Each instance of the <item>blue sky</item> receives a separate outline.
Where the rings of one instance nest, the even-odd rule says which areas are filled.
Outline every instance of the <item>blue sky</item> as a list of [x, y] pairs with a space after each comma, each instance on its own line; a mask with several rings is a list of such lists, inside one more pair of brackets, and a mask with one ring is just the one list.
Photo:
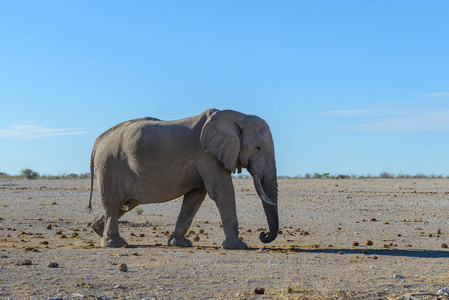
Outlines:
[[402, 173], [449, 174], [449, 1], [101, 1], [18, 1], [1, 2], [0, 10], [0, 172], [19, 174], [21, 169], [28, 167], [43, 174], [88, 172], [90, 153], [96, 137], [110, 127], [125, 120], [145, 116], [171, 120], [198, 114], [207, 108], [232, 109], [264, 118], [271, 127], [276, 147], [278, 174], [293, 176], [306, 173], [357, 174]]

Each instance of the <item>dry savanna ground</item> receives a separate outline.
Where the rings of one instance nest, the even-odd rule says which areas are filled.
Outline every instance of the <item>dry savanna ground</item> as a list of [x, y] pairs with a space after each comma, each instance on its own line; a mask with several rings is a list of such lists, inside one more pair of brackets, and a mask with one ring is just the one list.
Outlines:
[[207, 198], [194, 220], [189, 234], [194, 243], [192, 248], [167, 247], [166, 243], [174, 228], [181, 203], [180, 199], [161, 204], [143, 205], [125, 215], [120, 224], [121, 235], [130, 243], [128, 248], [111, 249], [99, 247], [100, 238], [90, 231], [88, 223], [103, 211], [96, 190], [92, 214], [85, 213], [89, 191], [89, 180], [0, 180], [0, 299], [7, 299], [285, 299], [432, 299], [448, 299], [445, 288], [449, 285], [448, 247], [449, 241], [448, 211], [449, 179], [340, 180], [324, 179], [320, 180], [279, 180], [280, 234], [274, 243], [264, 245], [258, 239], [259, 232], [267, 227], [261, 203], [254, 190], [251, 180], [234, 180], [241, 237], [252, 249], [230, 251], [219, 248], [224, 237], [217, 209], [213, 201]]

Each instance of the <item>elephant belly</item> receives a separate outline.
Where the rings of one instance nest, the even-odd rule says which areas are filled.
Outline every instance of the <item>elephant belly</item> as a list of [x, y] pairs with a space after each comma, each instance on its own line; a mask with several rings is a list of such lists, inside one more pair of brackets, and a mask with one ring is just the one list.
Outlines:
[[186, 194], [191, 190], [203, 187], [204, 185], [201, 180], [191, 180], [195, 178], [164, 178], [164, 176], [153, 176], [147, 180], [142, 180], [136, 185], [136, 181], [127, 186], [128, 195], [128, 199], [133, 199], [141, 203], [163, 203], [180, 197]]

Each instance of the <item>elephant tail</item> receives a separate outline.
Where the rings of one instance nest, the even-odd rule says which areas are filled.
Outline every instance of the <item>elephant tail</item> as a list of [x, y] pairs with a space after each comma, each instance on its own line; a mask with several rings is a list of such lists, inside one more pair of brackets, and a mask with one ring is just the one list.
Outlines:
[[86, 209], [88, 213], [91, 213], [92, 209], [92, 197], [93, 193], [94, 177], [94, 163], [95, 151], [95, 147], [93, 151], [92, 151], [90, 163], [90, 176], [91, 182], [90, 191], [90, 195], [87, 209]]

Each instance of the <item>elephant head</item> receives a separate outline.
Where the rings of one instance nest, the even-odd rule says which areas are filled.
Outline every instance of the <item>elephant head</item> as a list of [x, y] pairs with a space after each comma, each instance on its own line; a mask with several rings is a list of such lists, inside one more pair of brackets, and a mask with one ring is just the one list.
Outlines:
[[202, 147], [208, 152], [216, 157], [228, 171], [235, 173], [236, 169], [240, 173], [242, 168], [246, 168], [253, 177], [255, 188], [262, 201], [269, 227], [269, 233], [260, 233], [260, 240], [265, 243], [272, 242], [277, 236], [279, 228], [278, 212], [277, 207], [278, 192], [276, 167], [274, 147], [271, 132], [267, 123], [262, 119], [256, 116], [243, 114], [235, 111], [228, 110], [216, 111], [208, 118], [203, 127], [200, 139]]

